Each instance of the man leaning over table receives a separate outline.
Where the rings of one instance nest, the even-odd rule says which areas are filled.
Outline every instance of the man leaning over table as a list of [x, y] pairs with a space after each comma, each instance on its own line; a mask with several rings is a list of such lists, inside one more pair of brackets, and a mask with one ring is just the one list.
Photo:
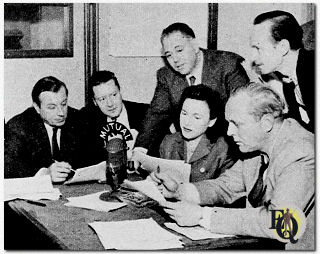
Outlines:
[[[271, 214], [270, 210], [283, 205], [292, 205], [303, 210], [314, 192], [314, 135], [306, 130], [295, 120], [291, 118], [283, 119], [284, 103], [272, 89], [256, 83], [251, 83], [246, 87], [242, 87], [233, 92], [226, 105], [225, 116], [229, 124], [228, 129], [228, 135], [232, 136], [244, 156], [226, 172], [216, 179], [192, 183], [177, 183], [164, 174], [154, 174], [154, 180], [158, 182], [166, 197], [173, 197], [182, 201], [177, 203], [167, 202], [163, 204], [165, 210], [178, 224], [183, 226], [200, 225], [216, 233], [257, 236], [261, 237], [276, 238], [270, 229]], [[222, 205], [231, 203], [243, 194], [247, 196], [246, 209], [232, 209], [217, 207], [203, 207], [199, 205]], [[262, 187], [259, 194], [257, 186], [258, 181]], [[265, 168], [264, 174], [260, 169]]]
[[244, 85], [249, 81], [248, 77], [241, 63], [244, 59], [235, 53], [217, 50], [209, 50], [200, 48], [193, 30], [187, 24], [181, 23], [173, 23], [163, 30], [161, 37], [162, 51], [167, 65], [159, 69], [157, 73], [157, 84], [154, 95], [149, 108], [143, 122], [142, 129], [137, 137], [135, 146], [137, 151], [146, 152], [151, 155], [158, 156], [159, 147], [164, 137], [169, 131], [169, 127], [173, 122], [176, 130], [180, 130], [179, 121], [179, 100], [184, 89], [189, 86], [194, 85], [203, 84], [218, 92], [224, 104], [228, 98], [231, 90], [236, 87]]
[[68, 107], [68, 90], [66, 86], [63, 82], [52, 76], [41, 78], [34, 86], [32, 92], [32, 96], [33, 106], [9, 120], [6, 126], [5, 132], [4, 171], [5, 178], [30, 177], [37, 175], [43, 175], [50, 174], [52, 182], [62, 182], [66, 180], [72, 170], [85, 165], [85, 156], [84, 144], [80, 140], [82, 129], [80, 123], [79, 112], [75, 109]]
[[315, 85], [315, 59], [314, 51], [305, 49], [303, 43], [303, 32], [302, 28], [292, 14], [284, 11], [276, 10], [274, 11], [266, 12], [259, 15], [254, 19], [253, 26], [250, 38], [250, 44], [252, 51], [253, 66], [257, 73], [261, 75], [261, 80], [272, 87], [275, 90], [285, 99], [289, 116], [295, 119], [304, 127], [308, 130], [314, 133]]

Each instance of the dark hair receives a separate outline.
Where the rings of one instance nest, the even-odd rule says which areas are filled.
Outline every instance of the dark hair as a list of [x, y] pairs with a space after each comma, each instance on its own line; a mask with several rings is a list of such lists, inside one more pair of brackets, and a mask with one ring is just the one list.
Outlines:
[[92, 74], [88, 81], [88, 88], [89, 98], [93, 98], [94, 97], [93, 88], [95, 86], [97, 86], [103, 83], [110, 82], [108, 81], [113, 80], [120, 91], [120, 86], [116, 77], [114, 73], [109, 71], [104, 70], [102, 71], [97, 71]]
[[64, 83], [58, 79], [52, 76], [48, 76], [41, 79], [34, 85], [32, 92], [32, 98], [33, 102], [37, 104], [40, 108], [40, 102], [39, 97], [42, 92], [49, 91], [57, 93], [62, 87], [64, 87], [66, 91], [66, 95], [68, 96], [68, 90], [65, 84], [66, 83]]
[[195, 38], [195, 35], [193, 30], [186, 24], [185, 23], [181, 23], [177, 22], [170, 25], [162, 31], [161, 37], [160, 39], [162, 44], [164, 37], [165, 37], [174, 32], [180, 31], [178, 32], [180, 32], [187, 37], [191, 38]]
[[179, 102], [179, 112], [181, 112], [184, 101], [189, 98], [206, 102], [209, 108], [210, 112], [210, 120], [217, 118], [216, 122], [213, 126], [208, 128], [206, 132], [207, 136], [213, 143], [216, 139], [223, 134], [223, 128], [224, 120], [223, 116], [224, 112], [222, 101], [218, 92], [213, 90], [207, 86], [203, 85], [204, 84], [200, 84], [195, 86], [190, 86], [184, 89], [181, 98]]
[[292, 14], [284, 11], [277, 10], [268, 12], [259, 15], [255, 18], [253, 24], [256, 25], [268, 21], [272, 22], [270, 30], [271, 35], [275, 42], [279, 42], [283, 39], [287, 39], [290, 45], [291, 49], [295, 50], [303, 47], [303, 40], [302, 42], [303, 35], [303, 31], [301, 27], [295, 18]]

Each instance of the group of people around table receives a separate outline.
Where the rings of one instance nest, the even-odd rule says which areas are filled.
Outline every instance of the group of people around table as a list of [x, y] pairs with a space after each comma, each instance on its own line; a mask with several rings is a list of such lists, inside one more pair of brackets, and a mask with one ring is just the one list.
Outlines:
[[[260, 76], [261, 83], [250, 82], [242, 63], [244, 59], [235, 53], [217, 50], [207, 50], [199, 47], [193, 30], [185, 23], [174, 23], [163, 30], [161, 37], [162, 49], [166, 65], [157, 71], [157, 84], [152, 101], [147, 108], [142, 104], [122, 100], [120, 86], [114, 73], [107, 71], [97, 71], [89, 78], [88, 89], [91, 102], [79, 111], [68, 106], [68, 89], [63, 82], [52, 76], [42, 78], [35, 85], [32, 91], [33, 106], [9, 120], [5, 127], [5, 178], [50, 174], [52, 182], [64, 182], [74, 169], [105, 161], [104, 142], [99, 132], [108, 122], [119, 122], [132, 132], [133, 140], [130, 144], [130, 160], [135, 161], [135, 167], [139, 167], [139, 152], [167, 159], [179, 159], [191, 164], [190, 182], [179, 182], [161, 171], [151, 173], [149, 178], [153, 180], [165, 197], [179, 201], [161, 203], [166, 212], [181, 226], [198, 225], [217, 233], [276, 238], [270, 229], [270, 210], [288, 204], [303, 210], [314, 194], [315, 171], [314, 154], [314, 52], [305, 50], [302, 43], [302, 28], [291, 13], [280, 11], [272, 11], [258, 15], [254, 20], [250, 43], [253, 53], [252, 66]], [[259, 181], [263, 183], [263, 189], [257, 187]], [[244, 202], [234, 203], [242, 198], [246, 198]], [[292, 89], [286, 88], [293, 84]]]

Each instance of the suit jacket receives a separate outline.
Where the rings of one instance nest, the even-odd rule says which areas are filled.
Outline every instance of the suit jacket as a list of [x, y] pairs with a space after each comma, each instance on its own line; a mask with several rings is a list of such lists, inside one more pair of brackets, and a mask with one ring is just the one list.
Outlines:
[[[137, 138], [136, 147], [140, 146], [148, 149], [148, 153], [152, 155], [158, 155], [159, 146], [164, 137], [168, 132], [170, 124], [174, 123], [177, 131], [179, 128], [179, 102], [182, 92], [188, 85], [186, 78], [173, 70], [167, 65], [157, 71], [157, 84], [154, 95], [149, 108], [143, 122], [143, 127]], [[219, 93], [223, 102], [226, 102], [232, 89], [239, 86], [245, 85], [249, 80], [245, 71], [241, 64], [243, 58], [236, 54], [231, 52], [207, 50], [202, 49], [204, 58], [202, 76], [202, 83], [211, 88]]]
[[[315, 190], [314, 188], [315, 178], [314, 149], [314, 135], [303, 128], [296, 120], [290, 118], [285, 120], [272, 150], [268, 152], [269, 158], [269, 165], [266, 171], [264, 182], [266, 186], [266, 192], [262, 201], [270, 203], [269, 207], [261, 206], [253, 209], [247, 200], [246, 209], [236, 209], [220, 208], [214, 207], [212, 210], [210, 223], [212, 232], [227, 234], [246, 235], [261, 237], [275, 238], [275, 234], [269, 229], [271, 226], [271, 214], [270, 209], [280, 208], [284, 206], [295, 206], [299, 208], [303, 211]], [[260, 156], [253, 156], [253, 157], [240, 160], [217, 179], [193, 183], [196, 187], [200, 195], [201, 204], [216, 204], [218, 203], [227, 204], [232, 202], [242, 195], [248, 195], [257, 180], [260, 166]]]
[[[80, 110], [83, 128], [85, 130], [85, 134], [82, 138], [89, 148], [90, 146], [89, 156], [91, 164], [95, 164], [100, 162], [105, 159], [104, 143], [102, 138], [100, 137], [100, 133], [102, 129], [107, 123], [107, 116], [101, 112], [101, 110], [96, 106], [92, 105], [88, 105]], [[145, 104], [127, 101], [123, 101], [125, 107], [127, 111], [128, 119], [131, 129], [135, 129], [139, 132], [141, 128], [143, 118], [149, 104]]]
[[314, 133], [315, 117], [315, 64], [314, 51], [308, 51], [304, 49], [300, 49], [298, 57], [296, 72], [299, 85], [303, 101], [305, 105], [310, 121], [305, 127], [310, 131]]
[[[5, 178], [26, 177], [34, 176], [41, 167], [49, 167], [53, 161], [51, 151], [50, 141], [43, 121], [40, 116], [32, 106], [20, 114], [8, 121], [5, 133], [5, 156], [4, 160], [5, 164]], [[75, 169], [86, 165], [84, 144], [82, 144], [80, 139], [81, 135], [79, 112], [75, 109], [68, 107], [68, 115], [65, 123], [61, 128], [60, 144], [61, 160], [67, 162]]]
[[222, 173], [233, 165], [235, 161], [229, 153], [228, 149], [228, 145], [223, 136], [218, 138], [215, 142], [211, 142], [205, 135], [201, 138], [199, 143], [189, 161], [187, 161], [187, 151], [186, 144], [180, 132], [176, 132], [176, 133], [166, 136], [162, 142], [160, 146], [160, 157], [165, 159], [182, 160], [186, 161], [187, 163], [191, 164], [190, 182], [195, 182], [207, 179], [213, 179], [218, 177]]

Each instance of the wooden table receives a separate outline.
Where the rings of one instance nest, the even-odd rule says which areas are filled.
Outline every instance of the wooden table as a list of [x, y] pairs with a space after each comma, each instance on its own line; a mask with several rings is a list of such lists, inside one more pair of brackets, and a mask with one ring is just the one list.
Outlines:
[[[30, 222], [52, 243], [51, 247], [47, 245], [49, 249], [84, 250], [102, 250], [104, 249], [98, 237], [94, 231], [88, 224], [95, 221], [112, 221], [142, 219], [151, 217], [161, 225], [170, 219], [159, 206], [138, 208], [132, 205], [128, 205], [115, 211], [107, 212], [102, 212], [73, 207], [68, 207], [64, 205], [67, 202], [66, 197], [85, 195], [109, 189], [106, 184], [90, 183], [81, 183], [83, 184], [65, 185], [54, 185], [60, 189], [62, 196], [58, 201], [40, 201], [47, 205], [44, 207], [30, 204], [22, 200], [17, 200], [8, 202], [7, 206], [16, 214]], [[193, 241], [183, 236], [182, 240], [185, 244], [184, 250], [196, 250], [219, 249], [225, 248], [232, 249], [268, 249], [279, 248], [278, 242], [273, 240], [261, 238], [245, 237], [232, 237], [216, 239], [209, 239], [197, 241]], [[19, 228], [20, 225], [14, 225], [14, 221], [6, 221], [6, 224], [13, 225], [14, 228]], [[44, 241], [38, 239], [37, 243]], [[42, 246], [41, 249], [47, 249]]]

